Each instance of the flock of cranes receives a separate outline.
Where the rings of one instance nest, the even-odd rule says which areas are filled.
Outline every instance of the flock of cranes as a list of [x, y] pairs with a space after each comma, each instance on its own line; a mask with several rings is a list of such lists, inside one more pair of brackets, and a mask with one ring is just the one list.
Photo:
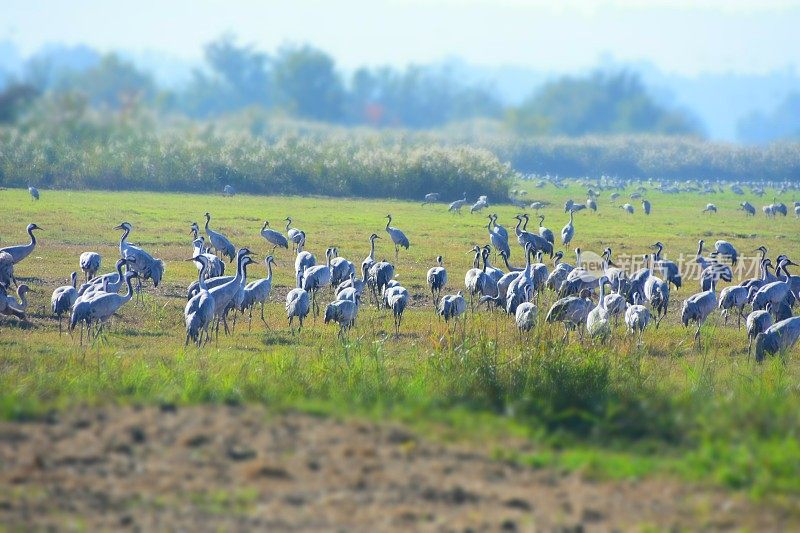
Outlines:
[[[642, 334], [651, 324], [656, 328], [667, 314], [672, 293], [685, 285], [677, 264], [664, 258], [664, 244], [658, 241], [642, 254], [643, 268], [629, 270], [613, 263], [613, 250], [607, 246], [595, 268], [586, 263], [581, 248], [576, 248], [574, 265], [567, 262], [559, 246], [570, 246], [576, 235], [575, 214], [584, 209], [596, 211], [598, 194], [590, 190], [586, 203], [566, 202], [563, 208], [570, 218], [558, 235], [544, 225], [545, 215], [538, 215], [538, 227], [528, 232], [529, 214], [517, 214], [511, 232], [499, 223], [496, 213], [486, 216], [487, 245], [475, 245], [468, 253], [474, 254], [472, 267], [464, 275], [464, 289], [445, 295], [450, 280], [441, 254], [425, 277], [437, 315], [446, 322], [462, 320], [468, 311], [478, 312], [483, 305], [510, 314], [521, 333], [536, 328], [545, 291], [555, 295], [543, 321], [563, 324], [566, 343], [572, 330], [597, 342], [608, 342], [619, 322], [642, 343]], [[337, 246], [326, 248], [324, 262], [305, 249], [307, 235], [287, 216], [281, 232], [265, 221], [259, 233], [273, 251], [264, 258], [265, 278], [248, 279], [248, 267], [257, 263], [249, 247], [238, 247], [222, 232], [211, 227], [211, 214], [206, 212], [203, 230], [195, 221], [190, 225], [191, 245], [185, 260], [196, 264], [199, 276], [188, 288], [184, 311], [186, 342], [202, 346], [221, 334], [232, 334], [238, 317], [248, 315], [248, 328], [252, 327], [253, 308], [257, 308], [265, 325], [264, 307], [272, 291], [276, 249], [293, 249], [295, 286], [286, 294], [285, 309], [291, 332], [300, 331], [309, 314], [324, 317], [324, 322], [338, 324], [341, 338], [355, 325], [360, 307], [368, 303], [391, 311], [397, 335], [412, 295], [398, 282], [394, 263], [376, 259], [376, 241], [382, 238], [374, 233], [368, 237], [369, 252], [359, 265], [340, 256]], [[800, 296], [800, 278], [787, 270], [796, 264], [785, 255], [778, 255], [773, 263], [763, 245], [754, 251], [760, 253], [760, 275], [720, 289], [721, 283], [731, 283], [740, 254], [731, 242], [718, 239], [708, 257], [704, 257], [705, 240], [699, 240], [694, 262], [699, 266], [699, 291], [683, 299], [679, 321], [685, 326], [696, 324], [694, 338], [699, 344], [702, 326], [715, 310], [721, 311], [726, 323], [733, 312], [738, 326], [745, 320], [749, 352], [754, 342], [757, 360], [792, 346], [800, 337], [800, 317], [793, 316], [792, 309]], [[164, 275], [164, 262], [128, 241], [134, 227], [127, 221], [113, 228], [121, 232], [115, 271], [101, 275], [101, 255], [87, 250], [78, 260], [85, 282], [79, 285], [78, 271], [72, 273], [69, 284], [55, 289], [50, 303], [61, 333], [63, 316], [69, 316], [69, 333], [78, 327], [96, 338], [110, 318], [142, 291], [142, 282], [149, 281], [157, 288]], [[27, 227], [30, 243], [0, 249], [0, 314], [25, 319], [29, 286], [17, 283], [13, 268], [31, 254], [37, 244], [35, 232], [43, 229], [32, 223]], [[385, 231], [395, 250], [395, 258], [412, 243], [400, 228], [392, 226], [393, 216], [387, 213]], [[785, 205], [772, 203], [763, 210], [770, 215], [787, 212]], [[487, 197], [479, 197], [471, 209], [472, 213], [488, 207]], [[510, 260], [518, 248], [524, 258], [524, 266], [514, 267]], [[468, 204], [467, 196], [448, 205], [455, 213]], [[645, 216], [651, 214], [652, 204], [639, 196]], [[320, 300], [328, 290], [333, 297], [322, 312]], [[422, 205], [438, 202], [439, 194], [429, 193]], [[748, 214], [756, 214], [752, 205], [743, 201], [740, 208]], [[506, 270], [492, 264], [492, 257], [501, 259]], [[617, 206], [633, 215], [632, 203]], [[717, 212], [716, 205], [709, 203], [703, 212]], [[7, 293], [13, 284], [17, 287], [16, 297]], [[236, 272], [224, 273], [229, 264]]]

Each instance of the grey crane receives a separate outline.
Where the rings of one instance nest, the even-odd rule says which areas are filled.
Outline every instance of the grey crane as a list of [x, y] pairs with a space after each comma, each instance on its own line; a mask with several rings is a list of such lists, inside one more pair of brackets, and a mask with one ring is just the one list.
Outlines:
[[14, 273], [14, 265], [12, 256], [6, 252], [0, 252], [0, 283], [9, 287], [14, 280], [15, 282]]
[[316, 316], [319, 312], [319, 306], [316, 301], [316, 296], [318, 291], [331, 283], [331, 263], [332, 248], [326, 249], [326, 265], [316, 265], [306, 269], [303, 273], [302, 283], [301, 287], [311, 295], [312, 301], [312, 311]]
[[634, 214], [635, 210], [632, 204], [628, 203], [626, 203], [621, 206], [619, 206], [619, 207], [629, 214], [632, 215]]
[[[207, 259], [208, 267], [206, 271], [207, 279], [223, 276], [225, 271], [225, 263], [217, 255], [205, 252], [205, 245], [203, 236], [198, 236], [193, 241], [193, 256], [202, 255]], [[195, 262], [198, 268], [198, 271], [202, 269], [202, 264]]]
[[515, 322], [520, 332], [528, 332], [535, 326], [538, 315], [538, 307], [534, 304], [530, 302], [522, 302], [517, 308], [515, 314]]
[[28, 186], [28, 191], [32, 199], [32, 201], [37, 201], [40, 199], [40, 195], [39, 191], [36, 187], [32, 186]]
[[648, 199], [643, 199], [642, 202], [642, 208], [644, 212], [645, 215], [650, 215], [651, 213], [651, 203]]
[[139, 275], [137, 278], [137, 285], [140, 286], [142, 279], [152, 279], [157, 288], [163, 274], [164, 266], [163, 262], [159, 259], [155, 258], [141, 248], [132, 244], [128, 243], [127, 239], [132, 229], [132, 225], [128, 222], [124, 222], [113, 229], [118, 230], [124, 230], [120, 240], [119, 248], [121, 257], [126, 259], [130, 268]]
[[443, 263], [443, 259], [440, 254], [437, 258], [437, 266], [430, 268], [427, 273], [426, 279], [431, 291], [432, 298], [434, 306], [438, 305], [439, 298], [447, 283], [447, 273]]
[[500, 235], [508, 242], [509, 235], [507, 229], [501, 225], [497, 223], [498, 215], [493, 213], [491, 216], [492, 227], [492, 231]]
[[249, 323], [248, 330], [250, 330], [252, 319], [252, 309], [256, 304], [260, 305], [260, 314], [262, 322], [267, 325], [264, 315], [264, 306], [269, 297], [272, 286], [272, 267], [275, 263], [273, 256], [270, 255], [265, 258], [264, 262], [267, 269], [267, 277], [252, 281], [245, 286], [244, 291], [244, 296], [240, 311], [244, 312], [245, 309], [249, 310]]
[[554, 235], [552, 231], [548, 228], [543, 226], [543, 223], [545, 219], [545, 215], [538, 215], [539, 223], [539, 227], [538, 231], [540, 236], [550, 243], [552, 245], [554, 245]]
[[277, 247], [280, 247], [288, 249], [288, 239], [280, 232], [269, 227], [269, 221], [265, 221], [260, 233], [263, 238], [269, 243], [273, 245], [272, 253], [274, 253]]
[[[765, 284], [757, 290], [752, 300], [752, 305], [754, 310], [761, 309], [765, 309], [767, 303], [771, 303], [774, 307], [783, 302], [793, 305], [796, 299], [796, 295], [792, 292], [790, 284], [782, 280]], [[795, 265], [792, 261], [785, 257], [779, 264], [777, 270], [783, 270], [788, 275], [785, 269], [789, 265]]]
[[482, 250], [481, 253], [485, 267], [484, 270], [489, 277], [496, 283], [504, 274], [502, 270], [495, 267], [491, 265], [490, 259], [491, 253], [491, 245], [485, 245]]
[[126, 294], [108, 293], [101, 293], [88, 301], [89, 306], [87, 322], [89, 326], [93, 323], [97, 323], [96, 337], [101, 333], [105, 324], [112, 315], [116, 312], [127, 302], [132, 298], [133, 294], [132, 279], [139, 275], [135, 272], [127, 272], [125, 276], [125, 281], [127, 288]]
[[19, 299], [19, 303], [13, 296], [8, 296], [6, 292], [6, 287], [2, 285], [2, 292], [0, 292], [0, 296], [3, 300], [0, 304], [0, 314], [8, 316], [14, 316], [19, 319], [24, 321], [27, 320], [26, 315], [27, 308], [29, 303], [27, 299], [27, 293], [30, 292], [30, 288], [25, 283], [18, 285], [16, 293]]
[[404, 311], [408, 304], [409, 294], [405, 288], [401, 286], [394, 286], [385, 291], [384, 296], [386, 307], [392, 310], [395, 327], [395, 334], [399, 336], [399, 328], [401, 324]]
[[748, 202], [746, 201], [740, 203], [740, 205], [739, 210], [740, 210], [744, 211], [747, 215], [754, 216], [755, 216], [756, 212], [756, 210], [754, 206]]
[[769, 327], [766, 331], [757, 334], [755, 340], [755, 346], [756, 361], [761, 362], [767, 354], [772, 355], [778, 352], [783, 352], [791, 349], [800, 337], [800, 316], [794, 316], [778, 322]]
[[570, 199], [569, 199], [565, 201], [564, 206], [564, 211], [565, 213], [571, 211], [572, 211], [576, 204], [575, 204], [574, 200]]
[[387, 222], [385, 230], [389, 235], [395, 246], [396, 258], [397, 259], [399, 252], [399, 247], [403, 247], [407, 250], [410, 245], [409, 241], [405, 234], [399, 229], [390, 225], [392, 221], [392, 215], [387, 213]]
[[376, 233], [372, 233], [369, 239], [370, 243], [370, 251], [368, 255], [362, 262], [362, 271], [365, 264], [368, 271], [375, 263], [375, 240], [381, 239]]
[[615, 201], [621, 196], [620, 193], [616, 192], [613, 192], [609, 197], [611, 202], [613, 203]]
[[461, 210], [467, 203], [467, 194], [465, 191], [463, 198], [455, 201], [449, 204], [448, 211], [456, 213], [461, 214]]
[[124, 281], [124, 277], [122, 271], [123, 266], [129, 262], [125, 259], [120, 257], [115, 266], [115, 272], [96, 277], [84, 284], [78, 289], [77, 293], [79, 297], [88, 294], [102, 290], [106, 292], [118, 292]]
[[733, 274], [730, 267], [716, 261], [709, 261], [702, 256], [704, 244], [704, 240], [698, 240], [698, 249], [695, 260], [701, 267], [701, 289], [704, 291], [709, 289], [711, 279], [720, 280], [728, 282], [732, 281]]
[[582, 289], [578, 296], [570, 296], [557, 300], [551, 307], [546, 317], [546, 323], [561, 322], [565, 329], [564, 342], [568, 341], [569, 331], [578, 328], [582, 339], [582, 326], [593, 306], [592, 302], [590, 298], [591, 294], [588, 289]]
[[718, 306], [727, 325], [728, 314], [731, 309], [737, 309], [737, 327], [741, 328], [741, 319], [745, 317], [743, 314], [745, 305], [748, 303], [748, 288], [743, 286], [728, 286], [723, 289], [720, 294]]
[[765, 332], [769, 327], [773, 325], [773, 318], [768, 310], [755, 310], [749, 314], [746, 320], [746, 327], [748, 339], [748, 358], [752, 349], [752, 344], [758, 334]]
[[[794, 263], [786, 262], [781, 269], [776, 270], [777, 278], [789, 284], [792, 293], [796, 296], [800, 293], [800, 276], [789, 274], [787, 266]], [[788, 259], [788, 257], [782, 254], [776, 258], [780, 266], [784, 259]]]
[[380, 308], [381, 302], [381, 297], [385, 290], [393, 279], [395, 271], [394, 265], [384, 260], [372, 264], [368, 271], [368, 285], [370, 288], [375, 302]]
[[[524, 248], [529, 244], [536, 250], [540, 250], [549, 254], [551, 258], [553, 255], [553, 244], [549, 242], [542, 236], [527, 231], [527, 226], [529, 222], [529, 217], [526, 213], [521, 215], [516, 215], [515, 218], [518, 222], [515, 228], [518, 243]], [[520, 230], [520, 226], [524, 219], [524, 224]]]
[[347, 281], [346, 279], [336, 287], [337, 298], [341, 291], [348, 289], [353, 289], [358, 295], [362, 294], [364, 289], [367, 285], [368, 273], [368, 268], [366, 264], [363, 264], [361, 269], [362, 275], [361, 279], [356, 279], [354, 272]]
[[27, 225], [27, 232], [30, 237], [30, 243], [23, 245], [19, 245], [0, 248], [0, 253], [4, 252], [10, 255], [14, 264], [18, 263], [24, 259], [32, 253], [37, 243], [34, 231], [38, 230], [42, 231], [44, 230], [34, 223]]
[[765, 216], [770, 217], [774, 217], [775, 215], [774, 205], [766, 205], [762, 207], [762, 210]]
[[629, 333], [634, 334], [637, 332], [639, 333], [639, 342], [641, 342], [641, 338], [644, 331], [650, 322], [650, 312], [648, 308], [639, 303], [640, 296], [638, 293], [634, 295], [634, 304], [627, 304], [627, 308], [625, 312], [625, 322]]
[[480, 212], [484, 209], [489, 206], [487, 196], [479, 196], [476, 202], [472, 205], [470, 209], [470, 213]]
[[448, 323], [451, 319], [455, 320], [466, 311], [466, 301], [463, 295], [463, 291], [458, 291], [458, 293], [454, 295], [445, 295], [441, 300], [437, 312]]
[[198, 293], [189, 300], [185, 306], [184, 313], [186, 332], [185, 347], [191, 339], [199, 348], [203, 342], [203, 332], [205, 335], [205, 343], [210, 339], [209, 328], [214, 321], [215, 307], [214, 297], [211, 295], [205, 282], [208, 276], [208, 271], [210, 267], [210, 262], [206, 256], [199, 254], [188, 260], [197, 262], [201, 267], [198, 282], [199, 289]]
[[87, 282], [96, 276], [96, 274], [100, 268], [101, 264], [101, 256], [95, 252], [83, 252], [80, 256], [79, 260], [80, 268], [84, 272]]
[[605, 342], [611, 334], [610, 315], [605, 305], [605, 295], [606, 297], [605, 286], [610, 282], [606, 276], [601, 276], [598, 280], [598, 284], [600, 292], [597, 305], [590, 310], [586, 317], [586, 328], [588, 333], [592, 339], [598, 339]]
[[422, 204], [423, 206], [429, 204], [437, 202], [439, 200], [440, 194], [438, 193], [429, 193], [424, 196], [424, 200]]
[[592, 197], [587, 198], [587, 199], [585, 204], [586, 208], [591, 209], [591, 210], [596, 212], [597, 210], [597, 204], [596, 200]]
[[605, 276], [609, 279], [609, 283], [614, 291], [618, 292], [622, 292], [623, 288], [627, 285], [627, 273], [612, 262], [612, 248], [607, 246], [602, 255], [602, 266]]
[[346, 280], [350, 279], [356, 272], [354, 264], [350, 261], [342, 257], [338, 256], [338, 247], [332, 247], [331, 270], [331, 283], [333, 286], [337, 286]]
[[226, 196], [235, 196], [236, 192], [235, 188], [231, 185], [230, 184], [226, 184], [223, 189], [223, 195]]
[[[489, 277], [485, 271], [485, 263], [483, 268], [479, 268], [475, 266], [465, 273], [465, 286], [470, 296], [470, 308], [474, 310], [474, 298], [476, 294], [491, 296], [496, 296], [496, 283]], [[481, 247], [475, 246], [473, 250], [475, 254], [475, 259], [474, 263], [477, 263], [482, 255]], [[489, 287], [494, 284], [494, 292], [492, 293]]]
[[292, 243], [292, 247], [293, 251], [297, 251], [297, 246], [299, 245], [303, 238], [304, 233], [300, 229], [291, 227], [292, 222], [293, 222], [292, 218], [287, 216], [285, 220], [286, 221], [286, 225], [285, 229], [287, 234], [288, 241]]
[[287, 294], [285, 307], [290, 329], [293, 336], [294, 334], [293, 321], [296, 316], [299, 321], [298, 333], [302, 328], [304, 320], [308, 314], [310, 309], [310, 298], [308, 292], [301, 288], [296, 288], [291, 290]]
[[736, 265], [738, 258], [738, 252], [730, 242], [723, 240], [717, 240], [715, 243], [715, 251], [709, 254], [711, 257], [716, 259], [719, 256], [724, 259], [725, 258], [729, 259], [732, 265]]
[[544, 285], [552, 290], [557, 291], [566, 280], [569, 274], [574, 268], [572, 265], [562, 262], [563, 256], [563, 251], [558, 251], [554, 256], [553, 262], [555, 267], [549, 275]]
[[357, 302], [360, 298], [356, 297], [356, 302], [349, 300], [337, 300], [329, 304], [326, 308], [324, 318], [324, 323], [327, 324], [332, 321], [338, 323], [340, 327], [338, 337], [343, 339], [349, 329], [355, 321], [358, 311], [359, 306]]
[[58, 317], [59, 325], [59, 334], [62, 335], [62, 315], [70, 311], [77, 298], [77, 272], [71, 273], [71, 284], [59, 287], [54, 290], [51, 299], [51, 304], [52, 312]]
[[487, 224], [487, 228], [491, 244], [495, 249], [499, 251], [504, 252], [508, 255], [510, 255], [510, 251], [509, 244], [507, 238], [500, 233], [494, 230], [492, 226], [494, 220], [493, 215], [489, 215], [489, 223]]
[[718, 209], [716, 205], [712, 203], [708, 203], [704, 209], [703, 208], [702, 212], [714, 213], [717, 213]]
[[659, 273], [669, 283], [673, 284], [677, 291], [682, 285], [682, 278], [680, 274], [678, 265], [672, 261], [666, 259], [662, 259], [661, 255], [663, 252], [664, 246], [660, 240], [650, 247], [656, 250], [653, 259], [653, 269]]
[[234, 260], [236, 254], [235, 247], [227, 237], [221, 233], [214, 231], [209, 227], [211, 218], [210, 212], [206, 212], [204, 216], [206, 220], [205, 225], [205, 230], [214, 251], [224, 257], [228, 257], [230, 263]]
[[298, 288], [302, 286], [303, 277], [305, 270], [316, 265], [316, 259], [314, 255], [309, 252], [303, 250], [306, 240], [305, 233], [301, 231], [302, 238], [297, 248], [297, 254], [295, 258], [295, 264], [296, 284]]
[[230, 331], [227, 322], [226, 315], [236, 296], [241, 287], [241, 282], [245, 275], [245, 269], [247, 265], [254, 262], [249, 256], [253, 254], [244, 246], [236, 253], [237, 263], [237, 273], [232, 279], [228, 280], [224, 283], [211, 288], [208, 291], [214, 299], [214, 311], [215, 329], [217, 340], [219, 337], [219, 325], [221, 321], [224, 326], [224, 331], [227, 335]]
[[570, 209], [569, 213], [570, 219], [568, 223], [562, 228], [561, 232], [562, 244], [565, 246], [569, 245], [573, 238], [575, 233], [574, 222], [574, 210]]
[[699, 346], [700, 338], [700, 329], [708, 317], [717, 306], [716, 283], [716, 279], [711, 279], [711, 289], [697, 293], [684, 300], [681, 315], [681, 320], [684, 326], [688, 327], [690, 321], [697, 322], [697, 329], [694, 337]]
[[360, 298], [360, 294], [356, 288], [351, 287], [347, 287], [336, 293], [335, 300], [350, 300], [354, 302], [356, 301], [356, 298]]

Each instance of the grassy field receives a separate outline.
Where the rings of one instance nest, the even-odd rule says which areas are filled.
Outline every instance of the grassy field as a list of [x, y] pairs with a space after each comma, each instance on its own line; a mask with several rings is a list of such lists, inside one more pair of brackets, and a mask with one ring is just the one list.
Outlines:
[[[800, 491], [800, 366], [794, 353], [757, 365], [747, 354], [746, 334], [714, 316], [704, 328], [701, 350], [693, 346], [693, 332], [679, 325], [680, 302], [699, 288], [693, 279], [671, 296], [670, 313], [659, 328], [646, 331], [642, 347], [618, 328], [609, 344], [600, 346], [573, 338], [567, 347], [560, 342], [564, 329], [542, 324], [553, 295], [546, 294], [537, 329], [521, 337], [508, 316], [483, 310], [468, 315], [464, 329], [453, 330], [435, 318], [424, 275], [441, 253], [450, 277], [449, 293], [463, 288], [463, 276], [471, 263], [470, 246], [487, 242], [485, 215], [450, 215], [443, 204], [423, 206], [411, 202], [238, 195], [232, 198], [182, 194], [42, 191], [42, 200], [33, 203], [24, 190], [4, 190], [0, 192], [0, 247], [27, 241], [24, 228], [31, 221], [46, 229], [34, 254], [16, 267], [16, 273], [33, 287], [29, 324], [0, 321], [0, 416], [11, 420], [37, 417], [52, 409], [84, 404], [135, 403], [261, 402], [276, 409], [295, 408], [324, 413], [395, 418], [451, 438], [479, 439], [498, 456], [533, 465], [551, 465], [609, 477], [669, 475], [793, 502]], [[398, 278], [414, 297], [398, 337], [393, 336], [391, 316], [366, 305], [346, 343], [338, 341], [336, 327], [311, 320], [299, 336], [289, 334], [282, 299], [293, 280], [293, 255], [278, 250], [273, 294], [266, 313], [270, 330], [258, 321], [200, 350], [182, 347], [185, 288], [197, 275], [191, 262], [190, 222], [201, 222], [204, 211], [212, 213], [212, 227], [227, 234], [236, 245], [247, 245], [262, 259], [270, 249], [258, 233], [265, 218], [277, 229], [288, 214], [308, 235], [307, 248], [321, 258], [327, 246], [338, 246], [340, 254], [358, 264], [367, 255], [370, 232], [384, 236], [385, 215], [390, 212], [412, 243], [395, 264]], [[743, 198], [729, 193], [710, 196], [648, 194], [654, 214], [628, 216], [602, 195], [598, 212], [578, 212], [574, 245], [599, 253], [610, 245], [617, 256], [648, 253], [647, 245], [661, 239], [670, 258], [694, 254], [697, 240], [729, 239], [745, 255], [763, 243], [775, 254], [800, 257], [799, 221], [793, 218], [747, 217], [735, 208]], [[89, 346], [79, 346], [77, 337], [59, 336], [57, 322], [49, 313], [50, 292], [78, 268], [78, 254], [92, 249], [104, 255], [102, 272], [112, 271], [120, 232], [110, 229], [125, 220], [134, 226], [130, 239], [167, 263], [163, 285], [154, 291], [148, 286], [143, 303], [126, 305], [105, 336]], [[545, 224], [557, 234], [568, 219], [561, 206], [566, 198], [585, 199], [585, 189], [577, 185], [564, 189], [528, 189], [527, 201], [548, 200]], [[516, 208], [506, 205], [490, 208], [510, 230]], [[521, 438], [533, 444], [529, 451], [512, 451], [502, 445], [507, 437]], [[393, 259], [394, 249], [386, 238], [378, 242], [377, 258]], [[707, 201], [717, 203], [717, 215], [700, 214]], [[265, 276], [263, 264], [249, 269], [252, 278]], [[520, 248], [514, 247], [511, 262], [521, 265]]]

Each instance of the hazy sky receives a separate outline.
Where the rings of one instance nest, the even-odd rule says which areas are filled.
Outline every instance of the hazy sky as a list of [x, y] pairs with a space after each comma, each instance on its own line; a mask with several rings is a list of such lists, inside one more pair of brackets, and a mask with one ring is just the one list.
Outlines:
[[0, 0], [0, 39], [14, 40], [26, 56], [48, 42], [85, 43], [104, 50], [164, 51], [184, 59], [200, 58], [202, 44], [228, 31], [265, 50], [273, 50], [283, 42], [310, 43], [330, 52], [344, 69], [360, 65], [426, 63], [456, 56], [478, 65], [517, 65], [546, 70], [569, 71], [593, 66], [604, 53], [619, 61], [650, 61], [665, 71], [692, 75], [703, 71], [757, 73], [800, 65], [800, 0], [585, 0], [387, 0], [383, 1], [289, 0], [284, 1], [178, 0], [119, 2], [105, 0]]

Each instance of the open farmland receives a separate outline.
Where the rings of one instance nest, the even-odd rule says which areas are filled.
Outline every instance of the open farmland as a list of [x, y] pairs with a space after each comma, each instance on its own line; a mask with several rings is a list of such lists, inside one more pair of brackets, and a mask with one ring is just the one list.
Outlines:
[[[609, 343], [600, 345], [573, 335], [565, 346], [561, 325], [544, 324], [544, 316], [555, 295], [544, 293], [537, 327], [521, 336], [509, 316], [483, 308], [467, 315], [462, 329], [437, 320], [424, 275], [441, 254], [449, 274], [448, 294], [463, 288], [464, 273], [471, 267], [470, 247], [487, 242], [486, 214], [492, 211], [509, 230], [518, 208], [498, 204], [482, 214], [449, 214], [445, 203], [421, 206], [419, 202], [239, 195], [232, 197], [170, 193], [42, 191], [42, 200], [33, 203], [25, 190], [0, 190], [1, 202], [16, 209], [0, 211], [0, 247], [26, 241], [25, 226], [32, 221], [45, 229], [33, 254], [15, 268], [16, 275], [32, 287], [29, 322], [0, 321], [0, 413], [8, 421], [43, 420], [55, 411], [69, 413], [128, 405], [182, 407], [191, 404], [264, 404], [271, 414], [297, 410], [346, 418], [393, 419], [437, 440], [454, 440], [524, 469], [532, 467], [576, 472], [595, 480], [666, 479], [711, 491], [735, 491], [744, 499], [763, 498], [780, 526], [799, 519], [794, 513], [800, 488], [800, 364], [794, 351], [758, 364], [747, 353], [747, 335], [715, 314], [703, 328], [700, 350], [693, 343], [693, 329], [684, 329], [679, 320], [682, 300], [699, 290], [697, 280], [686, 275], [681, 291], [671, 293], [669, 313], [659, 327], [646, 330], [641, 347], [618, 325]], [[300, 335], [290, 334], [283, 308], [285, 293], [294, 286], [293, 253], [279, 249], [272, 294], [265, 315], [269, 327], [254, 319], [251, 330], [239, 319], [235, 332], [201, 348], [184, 347], [183, 311], [187, 286], [198, 274], [191, 258], [190, 222], [202, 221], [205, 211], [212, 213], [212, 228], [225, 233], [237, 246], [249, 246], [260, 261], [271, 249], [258, 233], [265, 219], [278, 230], [287, 215], [308, 234], [306, 248], [320, 259], [328, 246], [338, 246], [340, 254], [358, 265], [369, 251], [369, 234], [381, 235], [375, 256], [395, 262], [397, 278], [412, 294], [398, 337], [394, 335], [391, 314], [364, 304], [355, 328], [340, 342], [337, 327], [309, 317]], [[698, 239], [732, 241], [749, 265], [756, 246], [767, 245], [771, 258], [781, 253], [800, 259], [800, 221], [792, 217], [749, 217], [735, 208], [745, 198], [758, 207], [778, 192], [768, 190], [763, 200], [722, 193], [712, 195], [647, 193], [654, 213], [627, 215], [602, 192], [597, 213], [585, 210], [575, 214], [576, 235], [564, 259], [574, 263], [574, 246], [600, 254], [607, 245], [620, 257], [649, 253], [649, 244], [661, 240], [669, 259], [694, 258]], [[86, 346], [60, 332], [49, 310], [50, 294], [77, 269], [79, 253], [91, 250], [103, 255], [103, 273], [113, 269], [120, 232], [111, 229], [125, 220], [134, 225], [130, 240], [166, 262], [166, 274], [158, 290], [146, 283], [142, 302], [125, 304], [103, 336]], [[585, 187], [533, 189], [527, 181], [513, 187], [527, 190], [526, 201], [547, 200], [545, 225], [557, 234], [568, 219], [562, 208], [565, 199], [585, 200]], [[10, 516], [51, 489], [16, 490], [8, 483], [0, 494]], [[259, 497], [257, 489], [216, 498], [214, 504], [246, 515]], [[394, 261], [394, 250], [383, 228], [387, 212], [410, 239], [412, 246]], [[512, 264], [522, 266], [522, 249], [512, 242]], [[631, 513], [631, 520], [644, 525], [658, 516]], [[250, 278], [264, 277], [263, 263], [249, 267]], [[718, 214], [700, 213], [708, 201], [717, 204]], [[333, 296], [328, 288], [321, 293], [322, 308]], [[752, 515], [755, 528], [762, 515]]]

